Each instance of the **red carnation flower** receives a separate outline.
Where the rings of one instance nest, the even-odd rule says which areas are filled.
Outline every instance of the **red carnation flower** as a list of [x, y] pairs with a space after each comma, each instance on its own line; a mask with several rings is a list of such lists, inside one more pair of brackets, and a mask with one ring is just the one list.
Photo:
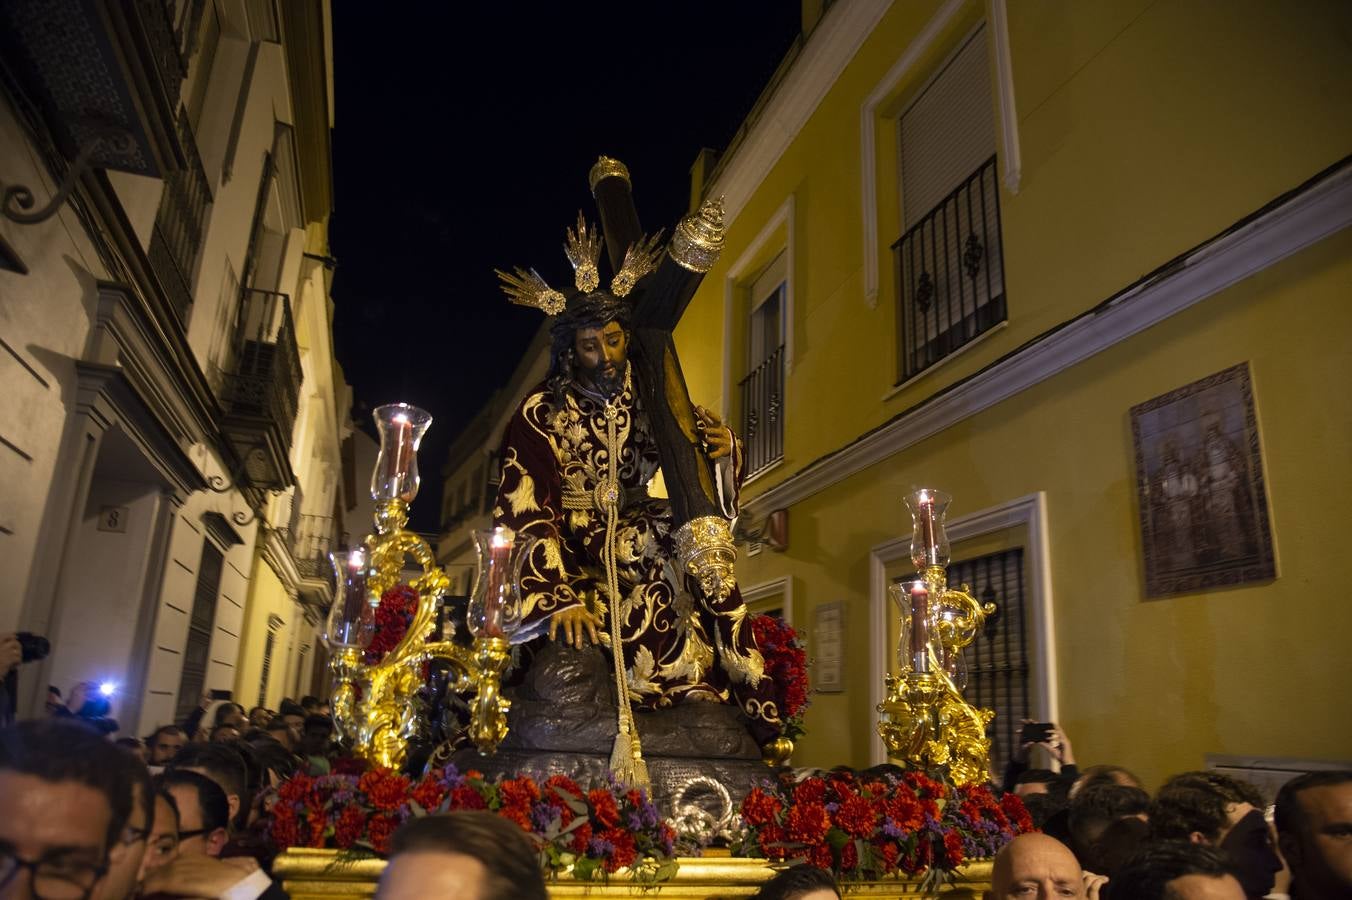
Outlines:
[[470, 785], [463, 785], [452, 789], [450, 809], [457, 810], [481, 810], [487, 808], [487, 804], [481, 793]]
[[446, 786], [436, 777], [426, 777], [413, 790], [411, 796], [425, 811], [432, 812], [436, 810], [447, 793]]
[[366, 827], [366, 817], [361, 808], [355, 805], [349, 805], [344, 808], [335, 825], [334, 842], [338, 849], [350, 849], [356, 841], [360, 840]]
[[540, 793], [538, 785], [529, 776], [513, 779], [506, 779], [499, 785], [499, 793], [504, 806], [527, 806], [540, 799]]
[[816, 867], [829, 870], [833, 868], [833, 861], [830, 846], [826, 844], [822, 844], [813, 848], [808, 855], [808, 863]]
[[614, 848], [613, 852], [604, 864], [606, 871], [612, 873], [621, 868], [632, 865], [638, 856], [633, 835], [627, 830], [616, 828], [612, 828], [601, 833], [600, 838], [612, 844]]
[[841, 802], [834, 818], [835, 824], [848, 835], [856, 837], [868, 837], [873, 834], [877, 821], [877, 816], [870, 801], [858, 796], [852, 796]]
[[757, 786], [749, 792], [743, 801], [741, 813], [744, 821], [750, 826], [761, 826], [775, 822], [783, 806], [782, 802], [776, 797], [767, 793]]
[[1014, 793], [1008, 793], [1001, 797], [1001, 807], [1008, 818], [1016, 834], [1025, 833], [1034, 830], [1034, 824], [1021, 798]]
[[620, 813], [613, 794], [608, 789], [596, 788], [589, 791], [587, 796], [593, 811], [592, 818], [600, 827], [610, 829], [618, 825], [620, 821]]
[[514, 822], [526, 832], [534, 832], [530, 818], [529, 806], [519, 805], [505, 805], [499, 809], [498, 814]]
[[270, 830], [270, 834], [273, 845], [279, 849], [283, 849], [299, 845], [300, 841], [299, 822], [294, 812], [278, 803], [274, 808], [274, 813]]
[[943, 838], [944, 853], [949, 866], [956, 867], [962, 864], [964, 860], [964, 856], [961, 837], [957, 831], [948, 831]]
[[818, 777], [811, 777], [801, 782], [793, 788], [793, 803], [798, 804], [816, 802], [821, 802], [825, 799], [826, 787], [824, 781]]
[[[583, 796], [583, 792], [579, 785], [573, 780], [563, 775], [554, 775], [547, 779], [545, 783], [546, 787], [553, 789], [557, 788], [572, 796], [574, 798], [581, 799]], [[552, 791], [546, 793], [547, 799], [551, 794], [555, 800], [559, 800], [558, 795]]]
[[386, 769], [374, 769], [361, 777], [358, 783], [358, 789], [365, 792], [375, 808], [384, 811], [395, 811], [407, 800], [409, 792], [409, 778]]
[[368, 837], [373, 848], [377, 853], [384, 854], [388, 853], [390, 838], [399, 825], [398, 821], [394, 816], [386, 814], [376, 814], [371, 817], [367, 825]]
[[571, 833], [571, 841], [569, 847], [572, 852], [579, 854], [584, 854], [591, 839], [593, 834], [592, 828], [589, 823], [584, 823]]
[[768, 859], [777, 860], [785, 859], [788, 854], [788, 848], [784, 846], [786, 836], [783, 828], [778, 825], [770, 824], [761, 829], [757, 839], [760, 850]]
[[891, 872], [896, 869], [898, 860], [900, 856], [900, 851], [896, 843], [892, 841], [887, 841], [879, 845], [875, 845], [882, 862], [882, 867], [885, 872]]
[[820, 803], [795, 804], [789, 811], [785, 823], [788, 836], [791, 840], [813, 846], [823, 841], [831, 825], [830, 817], [824, 805]]
[[841, 849], [841, 855], [840, 868], [842, 872], [847, 872], [857, 869], [859, 864], [859, 857], [856, 845], [853, 841], [848, 841]]

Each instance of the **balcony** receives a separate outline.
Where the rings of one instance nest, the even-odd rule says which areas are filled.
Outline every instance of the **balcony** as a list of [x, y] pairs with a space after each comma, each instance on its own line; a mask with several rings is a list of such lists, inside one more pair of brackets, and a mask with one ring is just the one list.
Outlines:
[[246, 288], [242, 290], [236, 328], [225, 370], [221, 373], [223, 417], [222, 429], [242, 461], [247, 487], [280, 492], [295, 482], [289, 460], [302, 374], [288, 294]]
[[1005, 320], [1006, 309], [996, 157], [989, 158], [892, 245], [898, 288], [899, 365], [898, 384], [910, 380]]
[[784, 449], [783, 400], [784, 378], [784, 346], [780, 345], [739, 383], [742, 415], [742, 437], [744, 444], [744, 467], [748, 479], [782, 460]]
[[52, 3], [41, 0], [15, 0], [0, 5], [0, 50], [14, 62], [15, 73], [24, 91], [40, 108], [63, 154], [73, 159], [82, 148], [89, 148], [92, 166], [163, 178], [188, 163], [177, 139], [176, 114], [191, 41], [203, 5], [201, 0], [180, 4], [158, 0], [98, 0]]
[[178, 119], [178, 139], [186, 161], [184, 166], [167, 174], [148, 251], [151, 266], [181, 324], [186, 324], [188, 311], [192, 302], [192, 287], [197, 259], [201, 248], [212, 194], [197, 148], [186, 110], [181, 108]]
[[336, 530], [336, 520], [331, 517], [312, 515], [298, 515], [284, 531], [283, 537], [288, 546], [299, 577], [298, 592], [302, 602], [317, 606], [326, 606], [334, 598], [335, 576], [328, 554], [343, 542]]

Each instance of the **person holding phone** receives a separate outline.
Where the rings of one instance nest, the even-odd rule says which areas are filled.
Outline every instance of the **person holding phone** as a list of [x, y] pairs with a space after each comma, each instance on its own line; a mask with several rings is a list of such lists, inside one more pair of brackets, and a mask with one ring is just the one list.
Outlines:
[[[1021, 784], [1047, 784], [1040, 790], [1050, 793], [1067, 793], [1070, 786], [1079, 776], [1071, 742], [1055, 722], [1038, 722], [1022, 718], [1017, 747], [1007, 763], [1002, 789], [1008, 792], [1020, 793], [1019, 788]], [[1050, 779], [1043, 775], [1044, 770], [1033, 770], [1028, 766], [1033, 747], [1040, 747], [1059, 764], [1060, 772]], [[1057, 791], [1062, 784], [1064, 789]], [[1034, 777], [1025, 778], [1026, 774]]]

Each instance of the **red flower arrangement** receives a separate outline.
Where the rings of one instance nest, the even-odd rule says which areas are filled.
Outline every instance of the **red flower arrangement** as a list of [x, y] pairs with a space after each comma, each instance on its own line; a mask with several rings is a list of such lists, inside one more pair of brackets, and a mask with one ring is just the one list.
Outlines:
[[418, 608], [419, 596], [409, 585], [400, 583], [386, 590], [383, 594], [375, 612], [375, 631], [372, 641], [365, 651], [364, 662], [369, 665], [377, 663], [403, 640]]
[[541, 867], [551, 876], [570, 868], [576, 879], [602, 878], [627, 867], [638, 881], [663, 881], [675, 873], [675, 829], [661, 818], [645, 792], [607, 783], [585, 790], [569, 778], [555, 775], [541, 782], [529, 776], [489, 780], [473, 769], [462, 774], [452, 766], [433, 771], [416, 781], [388, 769], [373, 768], [361, 774], [297, 775], [280, 784], [270, 806], [269, 836], [277, 851], [302, 846], [382, 854], [388, 852], [390, 836], [406, 819], [434, 812], [468, 809], [488, 810], [516, 822], [538, 847]]
[[847, 771], [837, 771], [796, 782], [788, 775], [751, 791], [742, 802], [740, 811], [744, 830], [738, 848], [741, 855], [771, 859], [803, 861], [831, 871], [840, 879], [874, 879], [894, 874], [914, 875], [927, 870], [930, 877], [943, 878], [968, 860], [992, 857], [1002, 846], [1018, 834], [1033, 830], [1033, 824], [1019, 797], [1009, 794], [997, 801], [985, 785], [953, 788], [916, 773], [859, 776]]
[[751, 618], [752, 631], [758, 648], [765, 660], [765, 673], [773, 682], [776, 688], [776, 698], [783, 725], [780, 735], [794, 741], [804, 733], [803, 715], [809, 703], [810, 686], [807, 671], [807, 657], [799, 642], [797, 631], [778, 618], [767, 615], [757, 615]]

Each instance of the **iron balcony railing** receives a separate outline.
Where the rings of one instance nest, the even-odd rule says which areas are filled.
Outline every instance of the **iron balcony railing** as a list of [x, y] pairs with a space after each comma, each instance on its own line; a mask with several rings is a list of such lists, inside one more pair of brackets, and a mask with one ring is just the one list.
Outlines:
[[337, 547], [339, 542], [336, 530], [336, 523], [333, 517], [313, 515], [300, 515], [288, 530], [288, 545], [291, 549], [291, 555], [302, 578], [332, 581], [335, 575], [328, 554]]
[[909, 380], [1006, 319], [1006, 307], [996, 158], [992, 156], [892, 245], [899, 289], [899, 383]]
[[243, 287], [230, 357], [230, 367], [224, 374], [224, 402], [231, 413], [263, 417], [275, 422], [289, 450], [291, 432], [297, 416], [299, 391], [302, 374], [288, 294]]
[[742, 421], [741, 432], [744, 444], [744, 458], [747, 477], [754, 475], [782, 459], [784, 435], [783, 426], [784, 346], [780, 345], [740, 382]]
[[192, 279], [205, 231], [208, 209], [212, 201], [211, 189], [202, 164], [186, 110], [180, 107], [177, 122], [178, 140], [187, 162], [183, 167], [167, 174], [148, 253], [151, 264], [180, 320], [186, 323], [187, 314], [192, 302]]

